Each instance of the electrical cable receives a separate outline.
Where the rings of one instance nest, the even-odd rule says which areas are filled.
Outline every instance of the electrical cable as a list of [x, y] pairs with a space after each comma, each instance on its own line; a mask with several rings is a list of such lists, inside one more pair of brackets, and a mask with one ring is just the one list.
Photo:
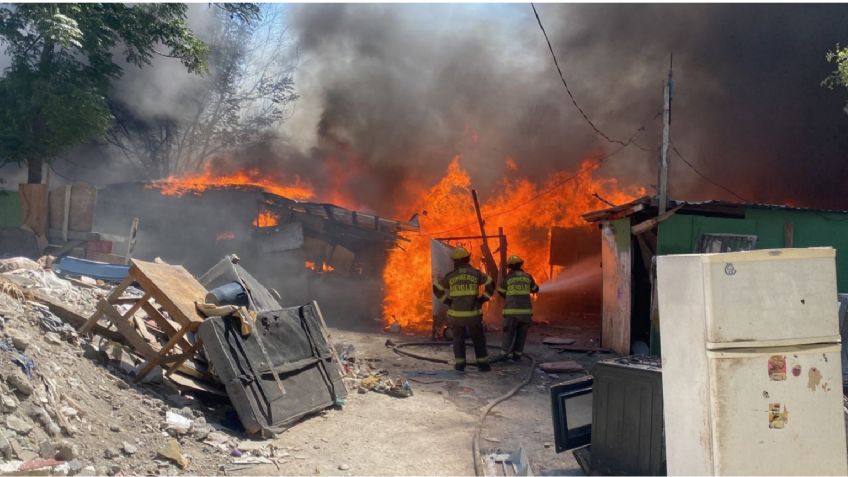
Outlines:
[[[523, 356], [529, 359], [531, 363], [528, 373], [524, 380], [518, 383], [512, 388], [504, 394], [495, 399], [485, 407], [478, 421], [473, 435], [472, 446], [472, 450], [475, 475], [480, 476], [484, 475], [481, 468], [480, 447], [479, 440], [485, 420], [489, 413], [499, 404], [515, 396], [521, 389], [532, 381], [536, 367], [537, 361], [531, 354], [524, 354]], [[385, 343], [396, 353], [403, 356], [444, 364], [449, 364], [447, 360], [420, 355], [398, 349], [411, 346], [445, 346], [452, 345], [452, 342], [436, 341], [429, 341], [427, 342]], [[502, 354], [489, 361], [496, 362], [505, 358], [507, 354]], [[487, 345], [488, 348], [502, 349], [502, 347], [495, 345]], [[514, 345], [514, 339], [510, 346], [510, 350]]]
[[748, 203], [749, 201], [745, 198], [740, 195], [729, 188], [719, 183], [708, 176], [699, 170], [683, 156], [677, 148], [675, 144], [672, 141], [672, 149], [679, 158], [689, 167], [697, 174], [707, 181], [734, 196], [743, 202]]
[[530, 3], [538, 24], [542, 32], [547, 44], [560, 78], [572, 103], [595, 133], [604, 139], [608, 142], [625, 146], [630, 144], [610, 137], [598, 128], [583, 109], [577, 102], [567, 82], [551, 43], [534, 4]]

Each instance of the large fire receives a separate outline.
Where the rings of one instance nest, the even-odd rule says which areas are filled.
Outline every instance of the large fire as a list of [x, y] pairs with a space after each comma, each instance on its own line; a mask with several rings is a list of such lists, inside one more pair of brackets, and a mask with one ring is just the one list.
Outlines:
[[281, 178], [271, 176], [257, 169], [242, 170], [229, 173], [218, 173], [213, 170], [211, 163], [207, 163], [202, 173], [190, 174], [182, 176], [172, 176], [148, 185], [147, 187], [160, 189], [162, 195], [172, 195], [181, 196], [187, 193], [201, 193], [211, 187], [244, 186], [258, 187], [267, 192], [279, 195], [294, 200], [304, 200], [312, 198], [315, 194], [312, 185], [306, 182], [302, 182], [299, 176], [295, 176], [293, 181], [286, 181]]
[[[506, 177], [500, 180], [499, 192], [481, 203], [487, 235], [496, 236], [499, 227], [503, 227], [508, 243], [508, 253], [523, 256], [526, 268], [540, 283], [552, 278], [549, 265], [550, 231], [551, 226], [571, 226], [584, 225], [581, 214], [607, 206], [592, 195], [598, 194], [612, 203], [624, 203], [645, 194], [643, 188], [622, 188], [614, 178], [596, 178], [593, 174], [599, 163], [590, 159], [582, 162], [578, 171], [562, 171], [551, 175], [545, 183], [537, 184], [527, 179]], [[421, 330], [429, 329], [432, 318], [430, 249], [429, 240], [433, 238], [476, 236], [480, 233], [471, 196], [471, 183], [469, 175], [461, 166], [459, 155], [449, 165], [446, 175], [420, 199], [416, 207], [419, 211], [420, 233], [407, 232], [402, 235], [411, 241], [390, 251], [384, 274], [385, 290], [383, 316], [388, 325], [397, 321], [404, 329]], [[452, 245], [462, 244], [470, 249], [475, 263], [479, 267], [481, 242], [477, 239], [464, 242], [453, 241]], [[512, 175], [517, 173], [517, 165], [509, 158], [507, 165]], [[490, 240], [490, 246], [494, 251], [498, 244], [496, 238]]]

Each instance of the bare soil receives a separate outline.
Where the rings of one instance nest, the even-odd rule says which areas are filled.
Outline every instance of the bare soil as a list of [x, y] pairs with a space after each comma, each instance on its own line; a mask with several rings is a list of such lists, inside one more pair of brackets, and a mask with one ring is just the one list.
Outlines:
[[[0, 393], [3, 397], [0, 446], [0, 472], [18, 469], [22, 461], [55, 456], [57, 448], [70, 448], [65, 464], [52, 467], [53, 474], [100, 475], [158, 474], [313, 475], [473, 475], [472, 436], [483, 407], [524, 379], [530, 370], [530, 363], [496, 363], [492, 373], [481, 373], [472, 368], [464, 373], [455, 372], [448, 366], [399, 356], [385, 346], [386, 340], [400, 341], [424, 339], [398, 334], [330, 329], [334, 343], [341, 346], [354, 345], [356, 359], [391, 376], [408, 378], [414, 393], [412, 397], [400, 398], [374, 392], [351, 391], [344, 406], [306, 418], [272, 440], [256, 441], [238, 429], [237, 418], [226, 400], [182, 393], [171, 382], [132, 384], [132, 371], [140, 363], [126, 354], [118, 361], [112, 348], [98, 338], [74, 337], [46, 332], [31, 305], [0, 292], [1, 341], [6, 344], [0, 356]], [[535, 370], [532, 381], [513, 398], [495, 408], [486, 421], [481, 448], [526, 449], [534, 474], [580, 472], [570, 452], [559, 454], [554, 450], [549, 390], [550, 385], [582, 374], [550, 375]], [[596, 335], [598, 326], [591, 321], [566, 326], [537, 326], [532, 328], [526, 351], [541, 361], [576, 360], [588, 369], [599, 357], [576, 353], [561, 353], [541, 344], [544, 336], [570, 337], [587, 346]], [[32, 378], [25, 378], [34, 390], [29, 394], [20, 391], [21, 367], [13, 361], [22, 354], [35, 363]], [[159, 453], [175, 438], [189, 465], [185, 468]], [[167, 428], [166, 413], [177, 413], [191, 420], [191, 428], [183, 433]], [[33, 415], [42, 408], [57, 426], [64, 420], [68, 426], [57, 433]], [[450, 346], [415, 349], [449, 360]], [[489, 333], [490, 344], [501, 342], [498, 333]], [[241, 458], [232, 454], [235, 447], [241, 449]], [[32, 429], [17, 429], [21, 422]]]

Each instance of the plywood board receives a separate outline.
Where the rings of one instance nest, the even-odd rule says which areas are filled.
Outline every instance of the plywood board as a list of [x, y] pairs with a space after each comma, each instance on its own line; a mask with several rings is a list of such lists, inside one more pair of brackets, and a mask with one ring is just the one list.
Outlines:
[[622, 219], [612, 222], [602, 223], [601, 234], [602, 277], [603, 281], [602, 298], [602, 346], [620, 354], [630, 354], [630, 341], [632, 305], [631, 283], [632, 277], [632, 265], [631, 242], [629, 219]]
[[171, 319], [182, 325], [186, 325], [192, 322], [202, 322], [204, 318], [196, 309], [195, 302], [205, 302], [205, 297], [208, 292], [186, 269], [181, 266], [154, 263], [132, 259], [129, 273], [141, 286], [148, 293], [169, 313]]
[[[92, 230], [97, 192], [93, 186], [83, 183], [76, 183], [71, 186], [70, 206], [68, 217], [68, 230], [78, 232], [88, 232]], [[63, 230], [64, 217], [66, 190], [64, 185], [49, 192], [49, 223], [51, 229]]]
[[23, 227], [33, 231], [37, 236], [46, 237], [48, 228], [48, 189], [46, 184], [19, 184], [19, 191], [21, 210], [21, 222]]

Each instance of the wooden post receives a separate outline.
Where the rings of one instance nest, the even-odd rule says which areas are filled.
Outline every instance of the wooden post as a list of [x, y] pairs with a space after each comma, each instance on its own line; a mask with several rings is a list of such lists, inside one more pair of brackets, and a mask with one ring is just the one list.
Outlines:
[[784, 224], [784, 248], [794, 248], [794, 225], [791, 221]]
[[482, 254], [487, 273], [497, 282], [498, 278], [498, 268], [488, 244], [488, 238], [485, 231], [485, 223], [482, 217], [481, 211], [476, 190], [472, 189], [471, 191], [474, 205], [482, 238]]
[[658, 181], [657, 185], [658, 189], [659, 207], [659, 214], [665, 213], [668, 205], [668, 163], [669, 133], [671, 118], [672, 84], [672, 67], [670, 62], [670, 66], [668, 74], [668, 78], [664, 88], [663, 128], [662, 137], [662, 144], [660, 154], [658, 172]]
[[499, 241], [499, 261], [500, 259], [499, 268], [499, 275], [504, 276], [506, 272], [507, 250], [507, 240], [504, 234], [503, 227], [498, 227]]
[[125, 260], [125, 264], [129, 264], [129, 263], [132, 258], [133, 253], [136, 241], [136, 239], [139, 223], [139, 218], [135, 217], [132, 222], [129, 234], [127, 241], [127, 250]]
[[63, 209], [63, 222], [62, 229], [63, 241], [66, 242], [68, 241], [68, 237], [70, 214], [72, 185], [65, 185], [65, 191]]

